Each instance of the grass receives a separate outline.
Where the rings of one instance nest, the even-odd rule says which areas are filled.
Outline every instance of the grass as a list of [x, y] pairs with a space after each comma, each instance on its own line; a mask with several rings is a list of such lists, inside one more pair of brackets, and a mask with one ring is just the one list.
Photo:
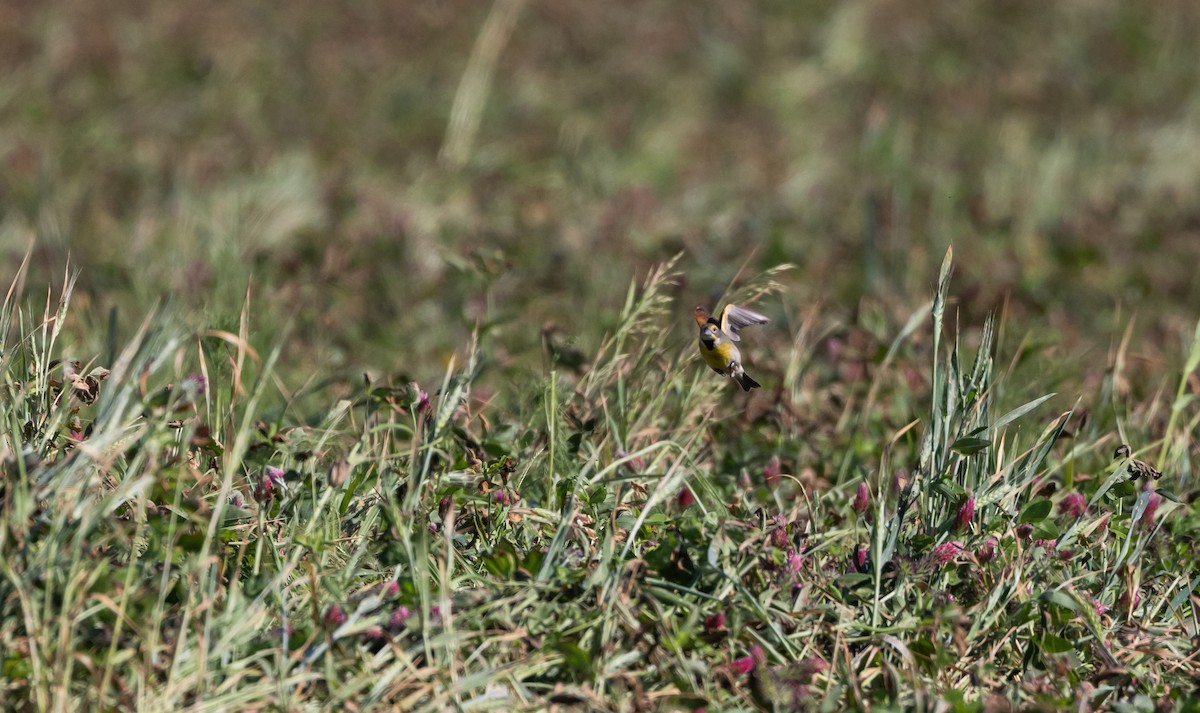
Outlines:
[[[0, 264], [11, 283], [0, 317], [0, 708], [9, 709], [789, 710], [806, 709], [1196, 708], [1195, 452], [1198, 337], [1196, 166], [1200, 80], [1193, 47], [1200, 16], [1194, 3], [959, 3], [951, 9], [907, 1], [706, 6], [672, 0], [627, 5], [564, 2], [115, 5], [58, 0], [14, 5], [0, 32]], [[742, 352], [764, 388], [746, 396], [697, 361], [691, 308], [727, 299], [754, 305], [773, 321], [748, 332]], [[1166, 474], [1150, 488], [1122, 482], [1111, 454], [1121, 442]]]
[[[500, 412], [472, 392], [488, 345], [470, 342], [436, 387], [369, 382], [308, 423], [269, 406], [279, 351], [255, 352], [247, 313], [239, 333], [186, 334], [152, 316], [111, 365], [57, 360], [73, 285], [37, 311], [11, 291], [3, 318], [15, 338], [4, 343], [2, 594], [3, 694], [7, 707], [196, 710], [390, 707], [407, 710], [655, 709], [768, 710], [925, 707], [939, 700], [960, 711], [1002, 705], [1065, 706], [1082, 697], [1103, 707], [1194, 706], [1197, 565], [1187, 441], [1198, 419], [1187, 382], [1200, 348], [1184, 355], [1183, 395], [1168, 403], [1170, 425], [1156, 443], [1099, 409], [1087, 416], [1052, 393], [1029, 398], [1028, 370], [1017, 361], [1001, 371], [1003, 320], [989, 317], [977, 331], [973, 358], [947, 320], [952, 255], [947, 253], [931, 308], [920, 309], [855, 397], [894, 403], [912, 359], [927, 359], [932, 379], [903, 398], [917, 410], [893, 422], [890, 408], [854, 409], [834, 427], [805, 420], [783, 388], [744, 397], [698, 365], [691, 343], [675, 348], [658, 337], [681, 310], [668, 293], [680, 276], [670, 261], [631, 287], [617, 326], [580, 379], [555, 371], [525, 391], [523, 415]], [[1143, 454], [1158, 453], [1163, 481], [1100, 490], [1120, 430]], [[813, 404], [830, 396], [829, 364], [801, 352], [782, 360], [805, 365], [794, 377]], [[745, 284], [741, 297], [775, 293], [786, 266]], [[1076, 397], [1103, 404], [1104, 393]]]

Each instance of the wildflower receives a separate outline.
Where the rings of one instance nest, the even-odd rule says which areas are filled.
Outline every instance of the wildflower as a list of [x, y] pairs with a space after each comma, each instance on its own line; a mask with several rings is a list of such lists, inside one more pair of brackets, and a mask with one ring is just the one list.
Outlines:
[[497, 490], [492, 492], [492, 498], [495, 502], [499, 504], [504, 505], [508, 504], [509, 498], [506, 492], [502, 490]]
[[909, 472], [903, 468], [899, 468], [894, 471], [892, 477], [892, 487], [895, 492], [898, 493], [902, 492], [908, 485], [910, 481], [909, 476]]
[[779, 481], [782, 473], [781, 461], [777, 455], [773, 455], [768, 462], [763, 468], [764, 479], [768, 487], [774, 488]]
[[[645, 462], [639, 457], [635, 457], [627, 461], [627, 465], [635, 474], [643, 472], [645, 469]], [[628, 458], [630, 454], [626, 451], [622, 449], [618, 449], [615, 453], [615, 455], [618, 460], [622, 460]]]
[[823, 672], [827, 668], [828, 664], [821, 658], [814, 656], [803, 659], [800, 663], [800, 673], [805, 676], [811, 681], [811, 677]]
[[704, 629], [706, 633], [712, 633], [720, 631], [724, 629], [726, 624], [726, 617], [724, 611], [719, 611], [704, 618], [703, 623]]
[[731, 663], [731, 668], [735, 674], [741, 675], [746, 674], [753, 670], [755, 662], [753, 656], [746, 656], [733, 660]]
[[989, 536], [977, 553], [977, 559], [982, 563], [990, 562], [995, 559], [998, 543], [997, 537]]
[[788, 546], [787, 531], [787, 519], [781, 512], [772, 518], [774, 527], [769, 534], [769, 542], [777, 548], [784, 549]]
[[255, 500], [263, 504], [268, 503], [274, 498], [276, 490], [287, 492], [287, 485], [283, 470], [277, 467], [271, 466], [267, 466], [264, 470], [262, 478], [255, 487], [253, 494]]
[[1143, 528], [1149, 529], [1153, 527], [1153, 521], [1162, 501], [1162, 497], [1157, 493], [1153, 491], [1150, 495], [1146, 503], [1146, 507], [1141, 518], [1140, 523]]
[[395, 598], [399, 593], [400, 587], [397, 581], [388, 582], [384, 589], [384, 598]]
[[326, 626], [330, 628], [335, 628], [345, 623], [347, 619], [347, 616], [342, 608], [337, 604], [332, 604], [327, 610], [324, 619]]
[[837, 337], [829, 337], [825, 344], [827, 359], [832, 362], [839, 361], [844, 348], [843, 340]]
[[388, 627], [394, 629], [402, 628], [412, 613], [410, 611], [406, 606], [401, 605], [395, 609], [389, 618]]
[[438, 523], [430, 521], [428, 525], [428, 530], [429, 534], [434, 535], [438, 535], [440, 528]]
[[684, 486], [679, 492], [676, 499], [678, 505], [682, 508], [689, 508], [695, 501], [695, 497], [690, 488]]
[[1097, 615], [1102, 615], [1110, 611], [1110, 607], [1104, 604], [1098, 599], [1092, 598], [1091, 603], [1094, 610]]
[[1023, 523], [1016, 528], [1016, 533], [1019, 538], [1023, 540], [1028, 540], [1031, 536], [1034, 530], [1032, 523]]
[[860, 545], [856, 545], [853, 555], [853, 564], [856, 570], [861, 573], [865, 573], [868, 569], [868, 559], [869, 551]]
[[955, 517], [954, 529], [959, 531], [968, 529], [973, 518], [975, 509], [975, 499], [972, 497], [967, 497], [958, 510]]
[[749, 655], [735, 660], [730, 664], [735, 674], [746, 674], [758, 667], [765, 665], [766, 661], [765, 653], [759, 645], [754, 645], [751, 649]]
[[1135, 608], [1139, 605], [1141, 600], [1140, 591], [1134, 590], [1131, 595], [1130, 591], [1126, 589], [1118, 596], [1117, 605], [1123, 609], [1131, 610]]
[[1058, 509], [1059, 513], [1065, 515], [1072, 520], [1076, 520], [1087, 513], [1087, 505], [1086, 500], [1082, 494], [1077, 492], [1072, 492], [1065, 495], [1058, 505]]
[[205, 393], [207, 388], [207, 380], [203, 374], [199, 373], [191, 373], [181, 381], [181, 385], [187, 392], [198, 396]]
[[418, 383], [414, 381], [410, 383], [410, 388], [413, 394], [415, 401], [415, 410], [418, 414], [422, 414], [430, 409], [430, 400], [427, 392], [419, 387]]
[[824, 663], [824, 659], [817, 657], [809, 657], [804, 659], [800, 659], [793, 669], [800, 678], [805, 678], [811, 683], [814, 676], [828, 668], [830, 664]]
[[859, 484], [852, 505], [854, 511], [862, 516], [867, 510], [869, 506], [869, 491], [865, 481]]
[[804, 563], [804, 557], [793, 549], [790, 552], [787, 559], [787, 569], [793, 576], [799, 573], [803, 567]]
[[953, 561], [963, 549], [962, 543], [958, 541], [949, 541], [936, 546], [929, 554], [929, 560], [934, 566], [939, 568]]
[[1034, 547], [1036, 548], [1040, 547], [1046, 550], [1053, 550], [1057, 545], [1056, 539], [1040, 538], [1034, 541]]
[[765, 653], [761, 647], [756, 645], [751, 648], [751, 656], [753, 657], [756, 667], [761, 666], [765, 666], [767, 660]]
[[373, 625], [365, 629], [363, 633], [364, 638], [371, 640], [380, 640], [385, 638], [383, 628], [377, 625]]

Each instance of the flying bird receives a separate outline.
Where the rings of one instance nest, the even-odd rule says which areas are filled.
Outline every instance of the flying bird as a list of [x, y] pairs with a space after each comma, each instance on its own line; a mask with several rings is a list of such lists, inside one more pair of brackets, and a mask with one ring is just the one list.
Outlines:
[[745, 327], [768, 323], [768, 318], [752, 310], [728, 303], [721, 312], [718, 320], [704, 306], [695, 307], [695, 319], [699, 327], [699, 350], [705, 362], [715, 371], [723, 376], [730, 376], [746, 391], [762, 386], [746, 373], [743, 368], [741, 354], [735, 342], [740, 341], [740, 332]]
[[1148, 478], [1152, 477], [1156, 480], [1161, 478], [1162, 474], [1159, 470], [1138, 459], [1131, 458], [1131, 448], [1126, 444], [1122, 444], [1114, 451], [1114, 460], [1121, 460], [1125, 461], [1124, 468], [1129, 480], [1137, 480], [1144, 476]]

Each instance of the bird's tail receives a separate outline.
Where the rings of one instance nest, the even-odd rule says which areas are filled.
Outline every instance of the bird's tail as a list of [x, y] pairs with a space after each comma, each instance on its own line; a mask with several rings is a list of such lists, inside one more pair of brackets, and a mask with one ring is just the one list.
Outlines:
[[740, 371], [735, 377], [741, 387], [747, 392], [754, 388], [760, 388], [761, 384], [756, 381], [746, 373], [744, 371]]

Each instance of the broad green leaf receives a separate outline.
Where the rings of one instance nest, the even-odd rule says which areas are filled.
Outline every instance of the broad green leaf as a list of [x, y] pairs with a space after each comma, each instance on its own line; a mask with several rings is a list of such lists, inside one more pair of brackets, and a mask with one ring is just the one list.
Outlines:
[[1069, 652], [1075, 648], [1070, 641], [1056, 635], [1049, 633], [1045, 633], [1042, 638], [1042, 648], [1045, 653], [1058, 654]]
[[1059, 590], [1047, 590], [1038, 598], [1044, 603], [1053, 604], [1072, 611], [1078, 611], [1078, 606], [1075, 600], [1071, 596]]
[[869, 583], [872, 579], [870, 574], [854, 572], [842, 575], [836, 580], [839, 586], [853, 589], [864, 584]]
[[985, 450], [991, 446], [991, 442], [989, 439], [974, 437], [965, 437], [957, 440], [951, 445], [951, 449], [961, 454], [969, 456]]
[[1019, 523], [1035, 523], [1045, 519], [1049, 514], [1052, 509], [1052, 504], [1050, 500], [1046, 499], [1039, 499], [1028, 504], [1023, 510], [1019, 519]]

